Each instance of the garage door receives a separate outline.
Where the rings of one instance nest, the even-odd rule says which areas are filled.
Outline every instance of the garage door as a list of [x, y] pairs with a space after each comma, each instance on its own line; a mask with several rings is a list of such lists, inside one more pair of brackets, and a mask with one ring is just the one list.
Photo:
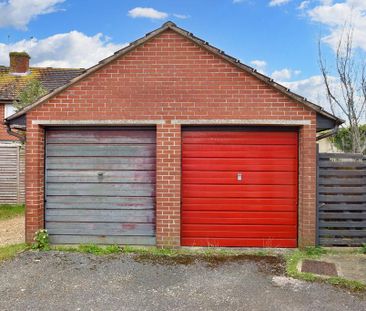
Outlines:
[[268, 129], [196, 129], [184, 129], [182, 145], [182, 209], [181, 244], [187, 246], [237, 246], [276, 247], [297, 247], [297, 233], [298, 143], [297, 132]]
[[87, 243], [106, 244], [133, 244], [150, 245], [155, 244], [155, 169], [156, 137], [154, 129], [105, 129], [86, 128], [82, 129], [50, 129], [46, 131], [46, 202], [45, 219], [51, 242], [57, 244]]

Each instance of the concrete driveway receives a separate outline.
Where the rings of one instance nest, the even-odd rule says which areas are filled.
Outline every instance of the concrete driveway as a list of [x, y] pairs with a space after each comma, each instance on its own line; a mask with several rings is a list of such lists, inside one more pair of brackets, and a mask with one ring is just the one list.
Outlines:
[[152, 258], [148, 256], [120, 254], [103, 257], [76, 253], [46, 252], [25, 252], [14, 259], [0, 264], [0, 310], [7, 310], [217, 310], [279, 310], [283, 311], [312, 310], [366, 310], [366, 298], [323, 284], [302, 282], [284, 277], [283, 262], [275, 257], [245, 257], [227, 260], [206, 260], [183, 257], [173, 260]]

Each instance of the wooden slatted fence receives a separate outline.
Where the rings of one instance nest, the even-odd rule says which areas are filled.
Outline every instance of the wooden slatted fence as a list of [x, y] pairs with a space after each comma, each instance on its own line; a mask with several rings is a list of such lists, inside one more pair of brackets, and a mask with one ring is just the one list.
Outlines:
[[366, 157], [361, 154], [325, 153], [318, 153], [318, 244], [324, 246], [359, 246], [366, 243]]
[[25, 199], [24, 182], [24, 171], [25, 167], [24, 151], [24, 147], [18, 144], [0, 144], [0, 204], [5, 204], [24, 203]]

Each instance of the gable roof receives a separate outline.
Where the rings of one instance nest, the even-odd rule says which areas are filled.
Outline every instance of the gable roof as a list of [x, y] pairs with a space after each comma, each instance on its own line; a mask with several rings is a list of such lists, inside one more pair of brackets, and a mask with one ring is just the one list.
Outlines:
[[69, 82], [59, 87], [50, 93], [44, 96], [34, 103], [27, 106], [18, 112], [7, 118], [6, 121], [14, 120], [22, 116], [32, 109], [56, 95], [101, 68], [155, 37], [167, 30], [172, 30], [202, 47], [248, 73], [281, 92], [298, 102], [317, 112], [317, 114], [321, 117], [333, 122], [336, 126], [342, 124], [344, 121], [329, 113], [320, 106], [313, 103], [301, 96], [292, 92], [287, 88], [277, 83], [272, 79], [258, 72], [253, 68], [242, 63], [237, 59], [227, 54], [223, 51], [211, 45], [207, 42], [195, 36], [191, 33], [183, 29], [178, 27], [173, 22], [168, 21], [159, 28], [147, 34], [143, 37], [131, 43], [127, 46], [117, 51], [111, 56], [102, 60], [94, 66], [86, 70], [80, 75], [74, 78]]
[[0, 66], [0, 104], [2, 101], [7, 102], [11, 102], [17, 99], [19, 92], [28, 84], [30, 80], [35, 79], [39, 80], [48, 93], [54, 90], [67, 83], [71, 80], [85, 71], [85, 69], [59, 68], [53, 68], [49, 67], [45, 68], [35, 67], [30, 67], [30, 74], [24, 75], [15, 75], [10, 73], [10, 67]]

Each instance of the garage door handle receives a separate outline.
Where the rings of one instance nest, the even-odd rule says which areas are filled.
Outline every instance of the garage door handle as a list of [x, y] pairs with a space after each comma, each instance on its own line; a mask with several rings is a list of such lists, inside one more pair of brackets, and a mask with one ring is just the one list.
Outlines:
[[237, 174], [237, 181], [242, 181], [243, 179], [243, 174], [239, 172]]

